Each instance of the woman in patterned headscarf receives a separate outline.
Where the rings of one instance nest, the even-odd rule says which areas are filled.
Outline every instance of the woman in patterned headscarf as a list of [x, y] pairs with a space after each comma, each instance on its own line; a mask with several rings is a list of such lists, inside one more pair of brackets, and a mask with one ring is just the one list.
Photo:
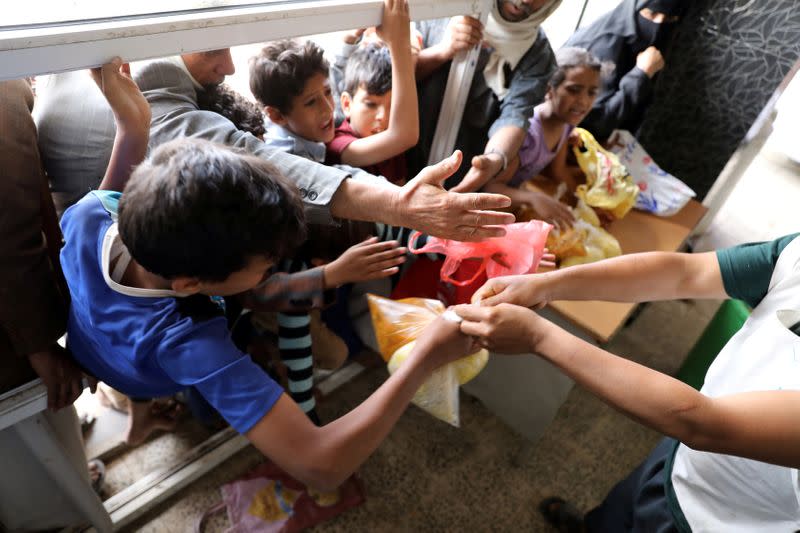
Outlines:
[[601, 141], [605, 141], [615, 128], [626, 129], [635, 133], [641, 125], [645, 111], [652, 98], [653, 77], [664, 67], [663, 51], [671, 34], [691, 4], [688, 0], [623, 0], [617, 7], [568, 39], [564, 46], [585, 48], [604, 61], [613, 61], [616, 66], [614, 74], [605, 80], [601, 93], [592, 110], [581, 125]]

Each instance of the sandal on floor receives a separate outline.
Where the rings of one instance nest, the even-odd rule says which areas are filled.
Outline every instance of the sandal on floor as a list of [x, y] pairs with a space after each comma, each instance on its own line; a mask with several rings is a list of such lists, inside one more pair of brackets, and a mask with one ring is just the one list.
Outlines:
[[559, 497], [550, 497], [541, 501], [539, 505], [539, 509], [546, 521], [557, 529], [561, 533], [580, 533], [584, 531], [583, 514], [572, 504]]
[[[96, 494], [100, 495], [104, 485], [106, 470], [105, 464], [100, 459], [91, 459], [87, 464], [89, 471], [91, 484], [92, 488]], [[92, 480], [92, 472], [93, 468], [97, 473], [97, 477]]]

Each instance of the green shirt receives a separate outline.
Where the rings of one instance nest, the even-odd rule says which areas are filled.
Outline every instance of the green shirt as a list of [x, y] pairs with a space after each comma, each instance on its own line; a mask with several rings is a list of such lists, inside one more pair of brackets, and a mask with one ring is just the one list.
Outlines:
[[772, 241], [739, 245], [717, 251], [717, 256], [719, 263], [725, 290], [729, 297], [742, 300], [751, 307], [755, 307], [766, 295], [773, 272], [779, 256], [788, 244], [799, 234], [795, 233]]

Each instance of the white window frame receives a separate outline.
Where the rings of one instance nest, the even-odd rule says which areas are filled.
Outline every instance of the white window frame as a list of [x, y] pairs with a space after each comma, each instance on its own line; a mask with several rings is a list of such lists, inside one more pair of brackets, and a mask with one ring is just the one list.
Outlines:
[[[192, 12], [123, 17], [109, 20], [0, 29], [0, 81], [96, 67], [118, 56], [129, 62], [267, 41], [377, 25], [381, 20], [383, 0], [319, 0], [310, 2], [273, 3], [250, 6], [205, 9]], [[176, 464], [152, 473], [112, 498], [102, 503], [88, 486], [65, 465], [65, 459], [52, 453], [57, 447], [54, 433], [42, 430], [41, 413], [46, 407], [46, 390], [39, 379], [0, 396], [0, 429], [14, 431], [30, 442], [42, 441], [46, 444], [39, 454], [44, 462], [54, 463], [53, 474], [96, 530], [107, 531], [124, 527], [247, 445], [246, 439], [231, 430], [225, 430], [211, 437]], [[432, 148], [432, 162], [443, 158], [452, 151], [468, 93], [479, 51], [477, 47], [470, 51], [461, 53], [453, 60]], [[472, 14], [485, 22], [493, 0], [408, 0], [412, 19], [421, 20]], [[364, 369], [356, 363], [351, 363], [320, 385], [329, 392]]]

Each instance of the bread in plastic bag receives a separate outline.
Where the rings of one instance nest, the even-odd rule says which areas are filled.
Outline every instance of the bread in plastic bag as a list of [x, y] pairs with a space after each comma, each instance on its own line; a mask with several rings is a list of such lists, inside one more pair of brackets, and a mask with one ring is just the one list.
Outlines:
[[615, 130], [610, 137], [611, 151], [617, 155], [620, 161], [627, 168], [640, 191], [636, 199], [635, 208], [653, 213], [659, 216], [671, 216], [680, 211], [696, 194], [693, 190], [680, 180], [658, 166], [633, 135], [628, 130]]
[[581, 128], [576, 128], [580, 141], [579, 145], [573, 147], [573, 151], [580, 167], [586, 176], [586, 184], [577, 187], [576, 196], [585, 200], [589, 206], [606, 210], [618, 219], [622, 218], [635, 204], [639, 189], [625, 167], [620, 161], [617, 155], [604, 149], [589, 132]]
[[[394, 373], [410, 354], [416, 339], [426, 327], [445, 311], [445, 306], [437, 300], [414, 298], [395, 300], [369, 294], [367, 295], [372, 321], [381, 355], [388, 364], [389, 373]], [[439, 368], [429, 377], [416, 393], [411, 402], [437, 418], [458, 427], [460, 422], [459, 416], [458, 387], [474, 378], [488, 363], [488, 350], [482, 350]]]

